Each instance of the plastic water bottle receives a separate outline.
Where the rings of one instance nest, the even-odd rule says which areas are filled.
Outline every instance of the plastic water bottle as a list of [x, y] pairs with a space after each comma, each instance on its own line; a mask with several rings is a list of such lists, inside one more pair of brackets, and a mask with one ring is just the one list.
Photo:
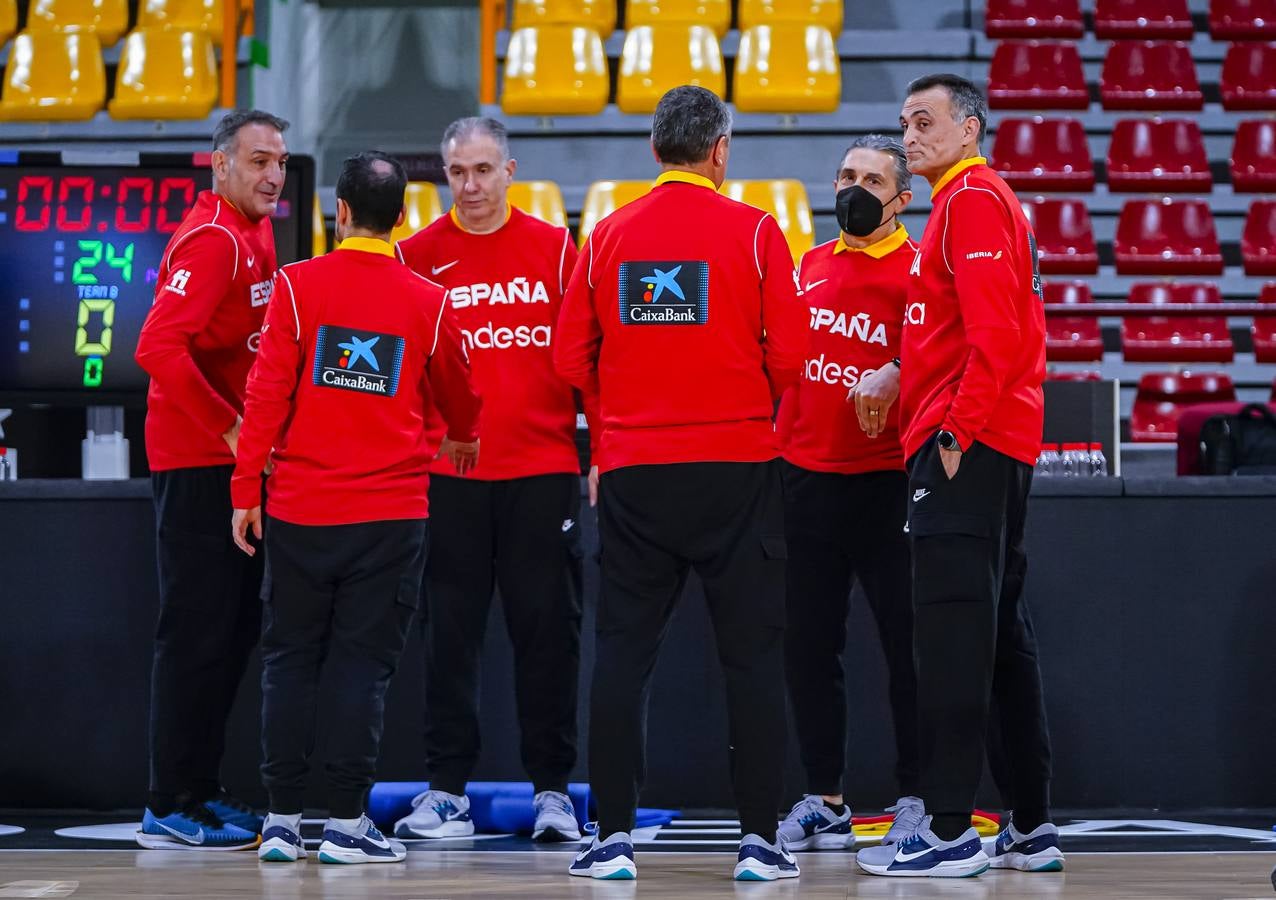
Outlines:
[[1059, 474], [1060, 464], [1059, 445], [1055, 443], [1043, 443], [1035, 468], [1035, 475], [1040, 476], [1055, 476]]
[[0, 447], [0, 482], [2, 482], [10, 480], [10, 465], [8, 457], [8, 447]]
[[1102, 443], [1093, 443], [1089, 445], [1090, 467], [1090, 474], [1093, 476], [1099, 476], [1106, 477], [1109, 473], [1106, 458], [1103, 452], [1103, 447]]
[[1083, 474], [1089, 475], [1089, 461], [1087, 451], [1088, 445], [1084, 443], [1063, 443], [1062, 450], [1060, 472], [1064, 477], [1077, 477]]

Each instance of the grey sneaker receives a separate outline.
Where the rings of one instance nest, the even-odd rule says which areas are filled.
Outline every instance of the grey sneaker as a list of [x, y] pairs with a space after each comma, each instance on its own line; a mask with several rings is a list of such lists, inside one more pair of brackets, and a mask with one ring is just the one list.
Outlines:
[[738, 860], [733, 873], [734, 881], [773, 881], [779, 879], [796, 878], [800, 876], [800, 870], [796, 861], [791, 852], [786, 848], [784, 838], [777, 834], [775, 844], [768, 843], [757, 834], [748, 834], [741, 840], [738, 851]]
[[896, 845], [880, 845], [859, 851], [856, 860], [860, 869], [871, 875], [923, 877], [975, 877], [990, 868], [990, 861], [974, 828], [969, 828], [953, 841], [942, 841], [930, 828], [930, 817], [926, 817], [917, 831]]
[[790, 811], [777, 830], [788, 850], [796, 852], [808, 850], [845, 849], [854, 846], [855, 837], [852, 831], [851, 812], [848, 804], [840, 817], [830, 809], [819, 795], [805, 795]]
[[428, 790], [413, 798], [413, 812], [395, 823], [394, 835], [401, 838], [434, 838], [466, 836], [474, 834], [475, 829], [469, 813], [470, 803], [468, 797], [434, 790]]
[[567, 794], [555, 791], [541, 791], [534, 796], [535, 821], [532, 839], [536, 841], [549, 842], [573, 842], [581, 840], [581, 834], [572, 802]]
[[900, 798], [894, 806], [886, 808], [886, 812], [894, 813], [893, 823], [881, 842], [882, 846], [898, 844], [912, 835], [921, 827], [925, 814], [924, 802], [916, 797], [908, 796]]

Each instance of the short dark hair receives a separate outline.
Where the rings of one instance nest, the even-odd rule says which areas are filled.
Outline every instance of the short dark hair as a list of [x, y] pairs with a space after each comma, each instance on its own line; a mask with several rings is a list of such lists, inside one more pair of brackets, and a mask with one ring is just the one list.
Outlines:
[[652, 122], [651, 141], [657, 157], [661, 163], [675, 165], [693, 165], [705, 161], [719, 138], [731, 132], [732, 116], [725, 103], [713, 92], [698, 86], [684, 85], [672, 89], [665, 93], [657, 105]]
[[985, 97], [975, 84], [963, 77], [949, 73], [937, 73], [920, 77], [910, 83], [907, 90], [908, 96], [936, 87], [943, 87], [949, 94], [955, 120], [959, 122], [972, 116], [978, 119], [979, 127], [978, 143], [982, 144], [986, 135], [987, 109]]
[[905, 149], [900, 141], [875, 133], [871, 133], [855, 138], [842, 155], [842, 163], [851, 151], [857, 149], [868, 149], [885, 153], [892, 156], [895, 185], [898, 192], [911, 189], [912, 174], [908, 171], [907, 156]]
[[404, 206], [404, 196], [407, 178], [404, 166], [395, 158], [379, 151], [367, 151], [348, 158], [344, 161], [336, 186], [336, 196], [350, 206], [353, 226], [378, 233], [388, 232], [393, 229]]
[[446, 161], [448, 145], [454, 141], [463, 141], [479, 134], [488, 136], [496, 143], [502, 154], [502, 162], [510, 160], [510, 152], [507, 129], [503, 123], [491, 117], [466, 117], [454, 121], [446, 129], [440, 143], [440, 150]]
[[227, 152], [233, 145], [240, 130], [246, 126], [253, 124], [262, 124], [270, 126], [282, 134], [289, 128], [289, 122], [268, 112], [255, 109], [236, 109], [224, 116], [218, 124], [213, 134], [213, 149]]

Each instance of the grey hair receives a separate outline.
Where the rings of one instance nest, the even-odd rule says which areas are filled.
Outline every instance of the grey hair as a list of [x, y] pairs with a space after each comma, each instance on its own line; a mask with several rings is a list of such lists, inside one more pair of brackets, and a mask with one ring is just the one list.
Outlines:
[[440, 145], [440, 150], [446, 161], [448, 145], [453, 142], [462, 142], [476, 135], [482, 135], [491, 138], [497, 145], [501, 153], [501, 162], [507, 162], [511, 157], [507, 129], [503, 123], [491, 117], [467, 117], [453, 121], [445, 130]]
[[706, 161], [719, 138], [731, 135], [732, 115], [725, 103], [714, 93], [704, 88], [691, 85], [684, 85], [672, 89], [665, 93], [658, 103], [652, 121], [651, 142], [660, 163], [674, 165], [693, 165]]
[[871, 133], [855, 138], [842, 155], [843, 162], [850, 152], [856, 149], [867, 149], [882, 152], [891, 156], [893, 160], [894, 178], [897, 191], [909, 190], [911, 186], [912, 176], [908, 168], [906, 151], [900, 141], [877, 133]]
[[979, 123], [978, 143], [982, 144], [986, 135], [987, 115], [987, 105], [984, 95], [973, 82], [956, 74], [939, 73], [923, 76], [911, 82], [906, 93], [912, 95], [936, 87], [943, 87], [949, 93], [955, 121], [960, 123], [969, 117], [976, 117]]
[[224, 116], [217, 125], [212, 138], [213, 149], [224, 153], [229, 151], [234, 144], [241, 129], [251, 124], [263, 124], [271, 127], [282, 134], [289, 128], [289, 122], [268, 112], [255, 109], [236, 109]]

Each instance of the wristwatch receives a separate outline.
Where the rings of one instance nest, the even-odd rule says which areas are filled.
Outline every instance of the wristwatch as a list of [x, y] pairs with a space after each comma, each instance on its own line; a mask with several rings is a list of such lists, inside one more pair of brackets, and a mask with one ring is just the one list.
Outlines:
[[962, 452], [955, 435], [951, 431], [945, 430], [938, 431], [937, 440], [938, 445], [942, 450]]

